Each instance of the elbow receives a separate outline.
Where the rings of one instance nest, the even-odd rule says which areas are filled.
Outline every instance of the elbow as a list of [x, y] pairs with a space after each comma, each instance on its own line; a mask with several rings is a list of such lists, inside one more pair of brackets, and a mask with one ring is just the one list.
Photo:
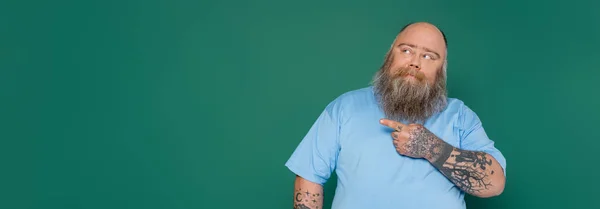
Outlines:
[[486, 190], [485, 191], [475, 195], [476, 196], [482, 198], [490, 198], [494, 197], [499, 196], [503, 193], [505, 186], [505, 184], [504, 179], [503, 181], [499, 182], [490, 188]]
[[485, 192], [483, 192], [475, 196], [482, 198], [490, 198], [498, 196], [502, 194], [504, 189], [505, 188], [494, 187], [494, 188], [489, 190]]

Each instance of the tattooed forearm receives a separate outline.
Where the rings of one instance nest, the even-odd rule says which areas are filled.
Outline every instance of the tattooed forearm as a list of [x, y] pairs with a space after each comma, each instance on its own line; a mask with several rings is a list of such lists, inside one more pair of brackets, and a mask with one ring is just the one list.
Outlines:
[[441, 153], [448, 153], [449, 156], [442, 156], [431, 162], [436, 167], [459, 188], [470, 194], [478, 196], [488, 196], [499, 193], [503, 188], [503, 176], [498, 176], [496, 171], [502, 168], [496, 163], [495, 163], [491, 156], [486, 153], [482, 152], [462, 150], [451, 146], [451, 145], [444, 143], [442, 150], [445, 150]]
[[420, 124], [411, 124], [405, 125], [401, 123], [384, 119], [379, 122], [395, 130], [391, 133], [393, 140], [393, 144], [398, 154], [414, 158], [423, 158], [427, 160], [460, 189], [472, 195], [480, 197], [489, 197], [499, 195], [504, 189], [505, 179], [502, 166], [490, 155], [484, 152], [464, 150], [454, 147], [440, 138]]
[[503, 190], [504, 182], [504, 177], [502, 172], [500, 175], [496, 174], [503, 171], [500, 166], [489, 154], [482, 152], [463, 150], [456, 148], [442, 140], [422, 126], [416, 126], [410, 133], [410, 140], [404, 145], [409, 156], [421, 156], [431, 162], [442, 173], [458, 187], [468, 193], [477, 196], [489, 196], [498, 194]]
[[487, 158], [487, 153], [470, 151], [462, 151], [454, 148], [450, 156], [444, 163], [438, 162], [436, 166], [439, 170], [461, 189], [470, 194], [476, 194], [489, 189], [493, 186], [490, 176], [494, 174], [494, 172], [491, 168], [492, 160]]
[[318, 209], [322, 208], [323, 200], [322, 194], [319, 192], [310, 192], [309, 190], [297, 189], [294, 194], [294, 209]]

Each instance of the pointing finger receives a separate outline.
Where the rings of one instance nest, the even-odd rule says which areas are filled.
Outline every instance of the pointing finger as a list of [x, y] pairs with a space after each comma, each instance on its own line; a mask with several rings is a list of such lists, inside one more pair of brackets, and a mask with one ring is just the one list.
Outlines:
[[380, 122], [383, 125], [391, 128], [397, 131], [401, 131], [402, 129], [405, 125], [399, 122], [387, 119], [381, 119]]

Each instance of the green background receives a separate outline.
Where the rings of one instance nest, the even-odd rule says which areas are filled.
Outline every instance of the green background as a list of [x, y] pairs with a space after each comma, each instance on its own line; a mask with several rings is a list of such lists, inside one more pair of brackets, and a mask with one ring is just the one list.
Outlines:
[[[387, 0], [351, 1], [182, 1], [178, 0], [48, 1], [29, 1], [5, 0], [0, 3], [0, 209], [70, 209], [141, 208], [149, 209], [228, 208], [292, 208], [293, 175], [283, 165], [327, 103], [344, 92], [366, 86], [383, 60], [383, 56], [401, 27], [410, 21], [430, 21], [445, 31], [449, 41], [449, 95], [462, 100], [479, 114], [489, 135], [506, 156], [508, 177], [505, 191], [501, 196], [489, 199], [467, 198], [468, 208], [511, 209], [549, 208], [600, 208], [597, 192], [600, 184], [598, 172], [600, 101], [598, 97], [600, 29], [600, 1], [401, 1]], [[326, 184], [326, 208], [330, 207], [335, 181]]]

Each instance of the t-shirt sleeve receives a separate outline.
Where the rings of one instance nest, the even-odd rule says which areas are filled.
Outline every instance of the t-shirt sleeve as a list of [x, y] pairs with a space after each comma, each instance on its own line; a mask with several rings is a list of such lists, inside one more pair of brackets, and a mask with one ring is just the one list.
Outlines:
[[460, 148], [465, 150], [476, 151], [482, 151], [492, 156], [499, 163], [503, 170], [506, 176], [506, 160], [500, 150], [495, 147], [495, 142], [488, 137], [482, 125], [482, 123], [476, 113], [466, 106], [463, 106], [460, 117], [461, 122], [462, 120], [461, 131], [460, 135], [461, 141]]
[[339, 151], [340, 112], [341, 112], [339, 105], [333, 100], [319, 116], [314, 123], [285, 164], [291, 171], [309, 181], [323, 185], [329, 178], [335, 167]]

